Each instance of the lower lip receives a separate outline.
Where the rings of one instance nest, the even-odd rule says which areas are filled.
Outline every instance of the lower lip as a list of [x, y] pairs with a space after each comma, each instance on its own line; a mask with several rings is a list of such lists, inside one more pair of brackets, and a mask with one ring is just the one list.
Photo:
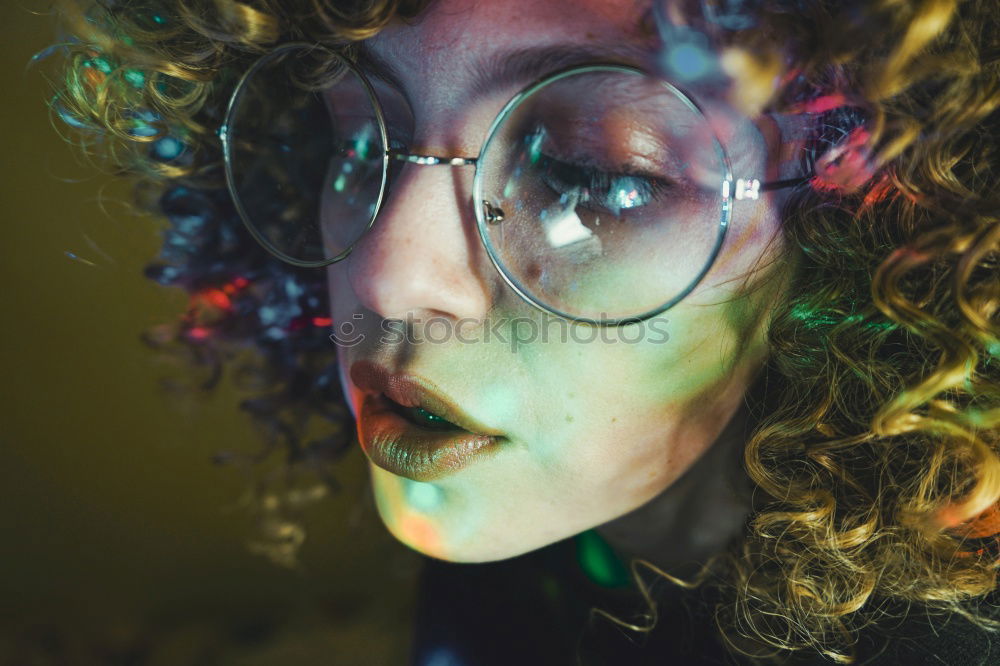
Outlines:
[[429, 430], [412, 423], [392, 410], [388, 399], [381, 395], [364, 395], [358, 414], [358, 434], [362, 449], [375, 465], [394, 474], [417, 481], [431, 481], [466, 467], [475, 460], [496, 451], [499, 439], [495, 436], [481, 435], [461, 431], [449, 432]]

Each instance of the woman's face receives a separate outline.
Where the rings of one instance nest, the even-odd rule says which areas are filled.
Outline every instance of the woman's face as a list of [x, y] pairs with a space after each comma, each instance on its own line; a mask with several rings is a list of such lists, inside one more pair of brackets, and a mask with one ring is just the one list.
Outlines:
[[[524, 338], [524, 321], [542, 322], [543, 315], [513, 292], [493, 266], [478, 236], [471, 198], [474, 168], [406, 165], [393, 180], [375, 224], [347, 259], [328, 267], [335, 333], [344, 339], [344, 321], [353, 324], [352, 344], [338, 348], [340, 375], [369, 460], [379, 512], [389, 530], [404, 543], [428, 555], [452, 561], [487, 561], [516, 556], [609, 521], [642, 505], [668, 487], [710, 447], [736, 411], [765, 356], [765, 325], [783, 280], [764, 280], [784, 264], [774, 198], [736, 201], [732, 226], [711, 271], [685, 299], [658, 317], [619, 331], [576, 324], [551, 325], [549, 338]], [[477, 156], [491, 122], [512, 94], [547, 72], [530, 72], [511, 82], [489, 76], [491, 70], [525, 50], [556, 46], [591, 54], [585, 58], [653, 67], [664, 46], [650, 31], [649, 4], [632, 0], [506, 0], [502, 2], [437, 0], [413, 23], [396, 22], [365, 44], [372, 57], [388, 65], [401, 90], [378, 84], [379, 94], [406, 104], [414, 126], [410, 152], [452, 156]], [[751, 121], [722, 108], [708, 108], [736, 171], [764, 180], [774, 175], [765, 120]], [[411, 335], [387, 335], [385, 321], [410, 319]], [[481, 436], [460, 431], [412, 408], [417, 403]]]

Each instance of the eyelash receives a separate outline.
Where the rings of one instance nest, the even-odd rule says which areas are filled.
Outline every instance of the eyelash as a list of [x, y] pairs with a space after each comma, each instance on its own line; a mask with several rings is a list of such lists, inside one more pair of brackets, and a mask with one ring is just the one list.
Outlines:
[[[541, 178], [545, 185], [561, 196], [567, 195], [574, 191], [588, 193], [582, 202], [584, 207], [597, 212], [603, 211], [618, 216], [622, 210], [642, 207], [652, 202], [657, 201], [674, 188], [674, 184], [664, 178], [641, 173], [626, 166], [614, 171], [609, 171], [581, 164], [567, 162], [542, 153]], [[628, 201], [620, 199], [616, 202], [609, 190], [618, 185], [618, 193], [624, 192], [623, 182], [630, 188], [630, 194], [635, 194]], [[600, 193], [600, 196], [590, 196], [594, 193]]]

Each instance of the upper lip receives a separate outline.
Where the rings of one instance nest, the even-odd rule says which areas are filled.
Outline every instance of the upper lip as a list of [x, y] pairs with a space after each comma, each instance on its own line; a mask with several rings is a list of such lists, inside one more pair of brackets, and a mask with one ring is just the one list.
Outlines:
[[371, 361], [360, 360], [351, 364], [349, 371], [351, 381], [359, 390], [374, 394], [380, 394], [405, 407], [414, 407], [424, 409], [473, 434], [499, 436], [501, 433], [481, 423], [462, 410], [428, 379], [416, 375], [392, 372], [383, 366]]

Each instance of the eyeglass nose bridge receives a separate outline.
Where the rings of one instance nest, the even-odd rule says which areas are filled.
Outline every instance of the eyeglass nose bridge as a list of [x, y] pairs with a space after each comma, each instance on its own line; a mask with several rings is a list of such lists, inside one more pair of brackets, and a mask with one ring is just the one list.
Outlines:
[[424, 166], [476, 166], [478, 162], [478, 158], [459, 157], [445, 157], [432, 155], [408, 153], [390, 148], [387, 152], [389, 158], [413, 164]]
[[[409, 153], [393, 149], [387, 151], [388, 158], [422, 166], [477, 166], [479, 158], [459, 157], [447, 157], [423, 154]], [[493, 225], [498, 224], [504, 220], [504, 211], [486, 200], [481, 201], [484, 220], [489, 224]]]

